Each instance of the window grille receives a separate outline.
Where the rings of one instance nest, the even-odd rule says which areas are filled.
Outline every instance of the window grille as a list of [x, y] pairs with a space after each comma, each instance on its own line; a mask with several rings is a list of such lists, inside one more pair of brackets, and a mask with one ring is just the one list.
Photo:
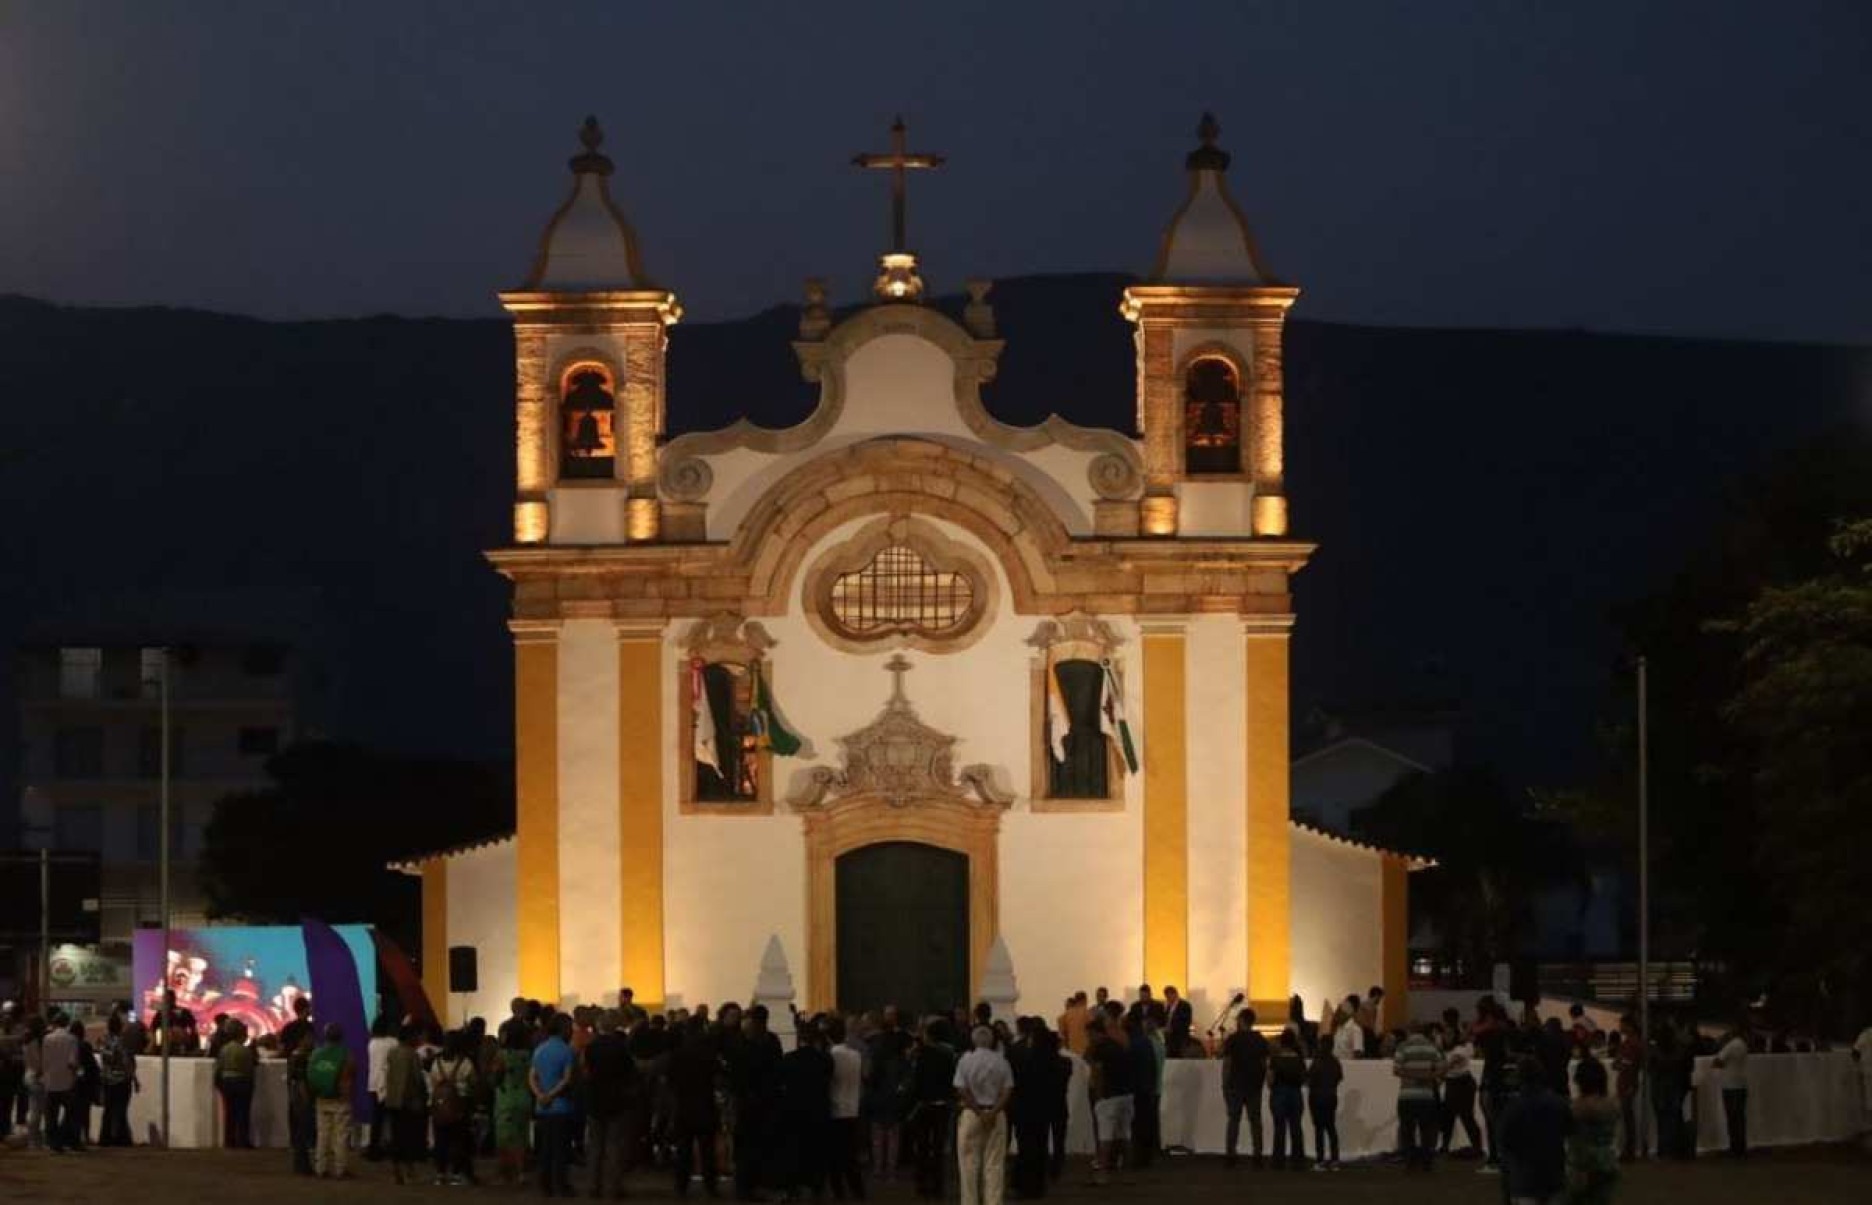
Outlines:
[[911, 547], [889, 544], [859, 570], [836, 577], [831, 585], [830, 606], [837, 623], [853, 634], [863, 636], [886, 630], [914, 627], [929, 632], [943, 632], [959, 626], [968, 617], [975, 593], [969, 578], [960, 572], [936, 569]]

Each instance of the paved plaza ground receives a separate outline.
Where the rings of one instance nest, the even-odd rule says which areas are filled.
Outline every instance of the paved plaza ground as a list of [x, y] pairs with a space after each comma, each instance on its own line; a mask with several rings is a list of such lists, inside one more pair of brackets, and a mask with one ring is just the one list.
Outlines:
[[[207, 1205], [226, 1202], [375, 1204], [423, 1199], [536, 1200], [537, 1192], [508, 1188], [396, 1187], [386, 1165], [361, 1164], [356, 1181], [330, 1182], [291, 1176], [286, 1152], [160, 1151], [145, 1149], [97, 1152], [67, 1158], [9, 1148], [0, 1152], [0, 1200], [29, 1202], [135, 1202], [139, 1205]], [[1429, 1176], [1407, 1175], [1395, 1167], [1370, 1167], [1323, 1174], [1227, 1169], [1215, 1156], [1169, 1159], [1146, 1172], [1123, 1175], [1110, 1187], [1092, 1188], [1085, 1162], [1076, 1160], [1049, 1200], [1065, 1202], [1335, 1202], [1385, 1202], [1400, 1205], [1493, 1205], [1501, 1199], [1498, 1180], [1476, 1175], [1473, 1163], [1443, 1163]], [[1872, 1201], [1872, 1157], [1848, 1147], [1769, 1151], [1740, 1164], [1710, 1156], [1690, 1164], [1642, 1165], [1630, 1170], [1616, 1198], [1622, 1205], [1742, 1205], [1810, 1205]], [[628, 1189], [633, 1200], [674, 1200], [668, 1181], [647, 1175], [635, 1176]], [[917, 1199], [901, 1182], [872, 1195], [878, 1200], [911, 1202]]]

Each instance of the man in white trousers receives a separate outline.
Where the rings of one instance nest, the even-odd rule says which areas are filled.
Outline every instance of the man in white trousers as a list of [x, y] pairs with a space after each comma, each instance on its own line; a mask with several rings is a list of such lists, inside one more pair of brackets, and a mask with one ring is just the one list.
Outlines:
[[1005, 1057], [994, 1049], [994, 1032], [983, 1024], [972, 1029], [972, 1049], [959, 1060], [954, 1079], [959, 1108], [957, 1139], [962, 1205], [1002, 1205], [1005, 1191], [1005, 1168], [1008, 1138], [1006, 1114], [1013, 1090], [1013, 1074]]

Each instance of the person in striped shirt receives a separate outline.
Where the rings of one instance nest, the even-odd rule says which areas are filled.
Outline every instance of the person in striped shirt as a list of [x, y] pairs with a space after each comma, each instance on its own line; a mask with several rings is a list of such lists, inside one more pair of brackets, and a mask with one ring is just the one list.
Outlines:
[[1398, 1117], [1401, 1149], [1407, 1168], [1431, 1169], [1438, 1131], [1438, 1088], [1445, 1069], [1444, 1056], [1428, 1031], [1429, 1026], [1416, 1026], [1398, 1046], [1393, 1057], [1393, 1072], [1399, 1078]]

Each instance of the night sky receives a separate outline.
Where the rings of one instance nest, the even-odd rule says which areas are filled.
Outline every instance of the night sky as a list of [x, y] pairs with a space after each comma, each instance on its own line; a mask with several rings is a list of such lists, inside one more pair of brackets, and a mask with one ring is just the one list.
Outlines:
[[270, 316], [498, 313], [491, 292], [521, 280], [539, 230], [563, 194], [579, 119], [595, 111], [608, 129], [616, 192], [642, 233], [649, 270], [700, 318], [732, 317], [798, 296], [801, 277], [830, 275], [836, 300], [855, 300], [886, 234], [885, 182], [848, 166], [852, 152], [881, 149], [894, 111], [909, 119], [913, 148], [947, 152], [951, 166], [912, 187], [910, 234], [935, 288], [953, 290], [964, 275], [1148, 268], [1202, 109], [1215, 109], [1236, 162], [1231, 177], [1276, 271], [1304, 286], [1305, 317], [1392, 324], [1559, 327], [1867, 343], [1872, 320], [1872, 5], [1861, 0], [1718, 3], [1331, 2], [875, 4], [120, 2], [0, 0], [0, 290], [80, 303], [188, 305]]

